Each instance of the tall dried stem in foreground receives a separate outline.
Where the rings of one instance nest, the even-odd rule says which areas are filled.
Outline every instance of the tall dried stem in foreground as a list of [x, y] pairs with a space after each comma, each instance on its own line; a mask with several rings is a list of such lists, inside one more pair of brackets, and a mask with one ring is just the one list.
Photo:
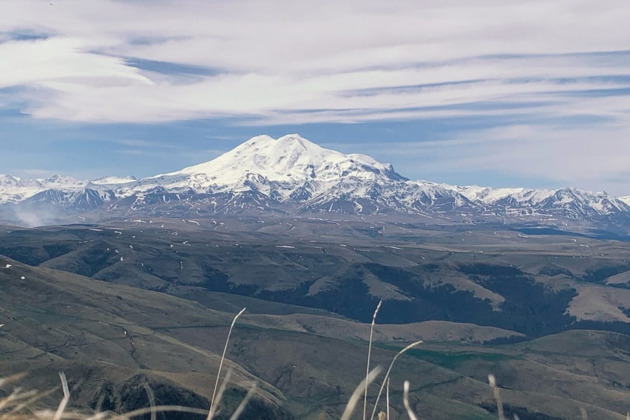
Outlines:
[[373, 332], [377, 315], [382, 303], [382, 300], [379, 301], [373, 315], [370, 331], [368, 351], [367, 361], [366, 368], [366, 376], [364, 393], [363, 416], [363, 420], [366, 420], [367, 406], [368, 380], [367, 380], [369, 375], [370, 369], [371, 352], [372, 346], [373, 336]]
[[144, 382], [143, 385], [147, 394], [151, 410], [151, 416], [150, 420], [156, 420], [157, 418], [157, 414], [155, 410], [155, 397], [153, 391], [147, 382]]
[[371, 371], [368, 375], [356, 388], [348, 401], [348, 402], [340, 420], [349, 420], [358, 402], [361, 395], [364, 391], [365, 385], [371, 383], [378, 375], [382, 369], [378, 366]]
[[422, 341], [417, 341], [410, 344], [398, 352], [394, 357], [390, 364], [380, 388], [378, 393], [370, 419], [370, 420], [374, 419], [380, 398], [385, 385], [389, 381], [389, 377], [392, 369], [398, 357], [414, 347], [422, 343]]
[[212, 404], [210, 408], [207, 416], [207, 420], [209, 420], [213, 418], [216, 412], [216, 408], [219, 404], [221, 400], [229, 382], [232, 373], [232, 369], [228, 369], [228, 370], [216, 394], [215, 404]]
[[390, 378], [387, 378], [386, 385], [386, 419], [389, 420], [390, 420], [390, 396], [389, 392], [390, 386]]
[[411, 419], [409, 420], [418, 420], [417, 416], [416, 416], [411, 407], [409, 401], [409, 385], [410, 387], [409, 381], [404, 381], [403, 388], [403, 403], [406, 410], [409, 418]]
[[230, 420], [237, 420], [240, 416], [244, 410], [249, 401], [252, 397], [257, 387], [255, 383], [253, 383], [250, 388], [246, 395], [239, 405], [230, 418]]
[[235, 315], [233, 319], [229, 330], [220, 362], [218, 370], [212, 397], [211, 400], [210, 409], [208, 415], [207, 420], [211, 419], [215, 409], [215, 399], [217, 392], [217, 388], [219, 383], [221, 372], [228, 346], [231, 334], [237, 319], [246, 310], [245, 306], [239, 313]]
[[497, 405], [497, 409], [498, 415], [499, 420], [505, 420], [503, 406], [498, 387], [497, 388], [496, 380], [494, 376], [495, 375], [489, 374], [488, 377], [489, 384], [491, 387], [493, 391], [493, 395], [495, 399]]
[[64, 395], [63, 399], [62, 399], [53, 419], [54, 420], [60, 420], [62, 417], [70, 397], [69, 389], [66, 377], [63, 372], [58, 372], [62, 383], [62, 387]]

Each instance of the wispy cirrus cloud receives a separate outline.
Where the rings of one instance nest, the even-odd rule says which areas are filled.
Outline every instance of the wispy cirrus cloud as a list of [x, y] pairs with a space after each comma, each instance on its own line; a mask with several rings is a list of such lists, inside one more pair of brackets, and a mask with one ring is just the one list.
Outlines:
[[[446, 178], [457, 171], [491, 166], [502, 173], [512, 171], [526, 177], [539, 176], [580, 186], [611, 185], [620, 190], [624, 188], [621, 181], [630, 152], [626, 147], [630, 124], [630, 33], [625, 29], [630, 18], [630, 8], [620, 6], [619, 0], [534, 0], [526, 2], [511, 0], [405, 0], [386, 3], [379, 0], [268, 1], [170, 0], [155, 1], [73, 0], [33, 1], [5, 0], [0, 18], [0, 110], [16, 110], [37, 119], [93, 124], [148, 124], [229, 117], [243, 126], [268, 127], [313, 124], [365, 124], [396, 121], [478, 119], [485, 121], [485, 127], [450, 132], [445, 136], [414, 138], [399, 142], [441, 159], [434, 176]], [[407, 131], [386, 139], [395, 144]], [[589, 163], [589, 176], [582, 170]]]
[[[532, 2], [498, 1], [398, 2], [387, 6], [375, 1], [307, 2], [241, 0], [236, 2], [198, 1], [125, 2], [104, 0], [60, 0], [52, 3], [8, 1], [0, 21], [1, 32], [16, 37], [0, 44], [0, 56], [8, 58], [0, 64], [0, 87], [24, 87], [29, 106], [22, 110], [36, 117], [78, 121], [159, 121], [209, 117], [219, 115], [259, 116], [261, 123], [276, 123], [278, 115], [298, 111], [304, 123], [311, 120], [308, 111], [329, 110], [322, 117], [347, 120], [347, 110], [359, 112], [361, 119], [384, 119], [383, 111], [440, 107], [508, 99], [516, 103], [521, 95], [628, 88], [628, 80], [620, 78], [630, 70], [630, 37], [604, 28], [623, 27], [630, 15], [614, 1], [599, 2], [597, 6], [585, 1]], [[28, 89], [37, 88], [46, 93], [44, 102], [28, 96]]]
[[612, 194], [627, 195], [630, 170], [627, 159], [630, 154], [630, 126], [612, 124], [605, 127], [597, 124], [589, 126], [579, 126], [572, 129], [564, 125], [542, 123], [538, 124], [509, 124], [499, 127], [472, 130], [455, 138], [447, 138], [417, 142], [392, 142], [385, 144], [330, 144], [329, 147], [360, 150], [383, 161], [396, 162], [396, 169], [402, 174], [419, 173], [423, 179], [434, 181], [447, 178], [452, 183], [464, 185], [471, 184], [470, 178], [484, 179], [493, 178], [492, 185], [506, 187], [522, 186], [555, 188], [570, 186], [593, 191], [605, 190]]

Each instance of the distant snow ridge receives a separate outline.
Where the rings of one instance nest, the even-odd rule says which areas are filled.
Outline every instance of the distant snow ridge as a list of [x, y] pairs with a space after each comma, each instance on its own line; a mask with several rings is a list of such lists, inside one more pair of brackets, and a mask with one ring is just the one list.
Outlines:
[[110, 185], [125, 184], [137, 181], [137, 179], [131, 176], [125, 177], [107, 176], [109, 177], [104, 177], [94, 180], [90, 181], [89, 184], [96, 185]]
[[58, 175], [54, 175], [48, 178], [32, 179], [23, 179], [7, 175], [0, 174], [0, 204], [7, 203], [16, 203], [24, 200], [46, 190], [55, 189], [66, 191], [75, 191], [85, 187], [88, 182], [75, 179], [75, 178]]
[[616, 198], [605, 193], [592, 193], [571, 188], [552, 190], [539, 190], [520, 188], [491, 188], [475, 186], [454, 186], [423, 181], [411, 181], [397, 173], [391, 165], [381, 163], [368, 156], [357, 154], [345, 154], [320, 147], [296, 134], [275, 139], [264, 135], [255, 137], [211, 161], [174, 172], [141, 179], [108, 177], [87, 182], [59, 176], [46, 179], [26, 180], [0, 174], [0, 203], [34, 210], [51, 207], [77, 211], [102, 210], [121, 215], [146, 213], [175, 216], [240, 213], [250, 211], [270, 211], [286, 213], [315, 212], [336, 212], [360, 214], [403, 213], [470, 221], [554, 220], [559, 219], [613, 221], [619, 220], [630, 221], [630, 197]]

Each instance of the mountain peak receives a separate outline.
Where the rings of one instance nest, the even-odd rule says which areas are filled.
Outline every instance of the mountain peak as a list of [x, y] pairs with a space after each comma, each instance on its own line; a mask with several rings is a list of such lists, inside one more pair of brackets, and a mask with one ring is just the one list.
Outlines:
[[273, 164], [276, 161], [281, 161], [289, 157], [297, 159], [301, 157], [303, 160], [316, 159], [316, 157], [325, 154], [338, 154], [338, 152], [327, 150], [308, 140], [297, 134], [291, 134], [275, 139], [266, 135], [257, 136], [252, 138], [239, 146], [223, 155], [219, 159], [225, 156], [238, 155], [239, 157], [255, 155], [259, 158], [256, 166]]
[[298, 134], [290, 134], [279, 138], [275, 141], [286, 144], [288, 146], [296, 147], [300, 147], [306, 150], [313, 147], [319, 148], [321, 147], [312, 142], [302, 137]]
[[314, 143], [304, 138], [298, 134], [288, 134], [276, 139], [270, 136], [266, 135], [261, 135], [253, 137], [242, 144], [242, 146], [246, 146], [250, 147], [257, 146], [261, 146], [263, 147], [268, 146], [274, 143], [289, 146], [300, 146], [306, 149], [312, 147], [319, 147]]
[[368, 156], [357, 154], [345, 154], [322, 147], [296, 134], [291, 134], [275, 139], [266, 135], [256, 136], [211, 161], [190, 167], [167, 175], [184, 175], [199, 178], [204, 176], [215, 184], [232, 185], [252, 176], [257, 175], [268, 181], [300, 183], [316, 179], [321, 182], [336, 181], [347, 176], [369, 179], [380, 176], [400, 180], [404, 178], [394, 172], [391, 165], [381, 163]]
[[359, 214], [383, 214], [393, 212], [469, 220], [536, 221], [540, 223], [554, 223], [558, 220], [590, 220], [600, 223], [626, 223], [630, 218], [630, 197], [615, 198], [605, 193], [591, 193], [573, 188], [538, 190], [522, 188], [493, 188], [474, 186], [459, 187], [420, 181], [412, 182], [396, 173], [391, 165], [381, 163], [368, 156], [360, 154], [346, 154], [319, 146], [297, 134], [289, 134], [276, 139], [267, 135], [253, 137], [213, 160], [175, 172], [141, 179], [110, 177], [89, 181], [81, 181], [61, 176], [54, 176], [47, 179], [27, 180], [0, 175], [0, 217], [3, 204], [17, 205], [23, 202], [26, 209], [41, 207], [47, 212], [46, 203], [67, 208], [91, 209], [108, 205], [108, 209], [133, 210], [148, 208], [159, 213], [158, 205], [164, 205], [168, 211], [194, 211], [196, 215], [211, 212], [230, 214], [249, 210], [345, 212]]

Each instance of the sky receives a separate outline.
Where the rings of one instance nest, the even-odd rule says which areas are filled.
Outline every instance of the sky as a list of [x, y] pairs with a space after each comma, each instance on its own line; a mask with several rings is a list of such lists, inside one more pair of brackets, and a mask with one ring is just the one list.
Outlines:
[[294, 132], [322, 146], [346, 153], [362, 153], [391, 164], [405, 177], [459, 185], [516, 186], [535, 188], [574, 187], [620, 195], [630, 195], [630, 9], [624, 0], [391, 0], [197, 0], [2, 0], [0, 7], [0, 173], [29, 178], [45, 177], [56, 173], [91, 179], [107, 175], [143, 177], [173, 171], [209, 160], [260, 133], [277, 137]]

